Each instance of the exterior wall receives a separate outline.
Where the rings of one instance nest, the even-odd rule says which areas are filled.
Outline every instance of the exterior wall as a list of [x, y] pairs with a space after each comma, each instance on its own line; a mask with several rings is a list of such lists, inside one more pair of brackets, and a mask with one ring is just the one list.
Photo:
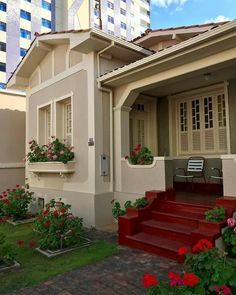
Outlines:
[[236, 184], [235, 180], [236, 170], [236, 155], [234, 154], [230, 154], [232, 155], [224, 155], [222, 156], [223, 176], [223, 184], [224, 196], [236, 197]]
[[115, 59], [114, 58], [111, 60], [100, 57], [100, 70], [101, 74], [103, 74], [111, 72], [113, 69], [121, 67], [126, 64], [128, 63], [121, 60]]
[[61, 46], [57, 46], [54, 51], [54, 60], [55, 58], [54, 67], [54, 74], [56, 75], [60, 73], [65, 71], [66, 69], [66, 63], [67, 59], [63, 57], [67, 55], [68, 45], [59, 45]]
[[2, 127], [0, 137], [1, 146], [0, 159], [0, 192], [8, 188], [14, 188], [16, 184], [24, 184], [25, 178], [25, 172], [23, 159], [25, 154], [25, 96], [6, 91], [0, 91], [0, 124]]
[[[31, 172], [27, 172], [27, 175], [31, 189], [35, 191], [38, 197], [43, 197], [46, 203], [51, 198], [63, 197], [65, 201], [72, 205], [75, 214], [79, 214], [84, 220], [86, 226], [94, 226], [99, 227], [103, 225], [112, 223], [111, 202], [113, 198], [110, 176], [101, 176], [100, 160], [102, 155], [110, 156], [110, 99], [109, 95], [98, 90], [94, 79], [90, 78], [96, 76], [96, 55], [92, 53], [84, 55], [73, 53], [72, 57], [65, 47], [59, 46], [46, 56], [38, 67], [38, 72], [41, 73], [41, 83], [30, 90], [28, 98], [27, 129], [28, 127], [27, 140], [38, 138], [40, 130], [38, 123], [37, 109], [41, 106], [52, 104], [52, 135], [58, 136], [56, 129], [56, 118], [55, 114], [56, 110], [55, 104], [57, 99], [72, 95], [73, 129], [72, 141], [75, 148], [75, 172], [70, 174], [66, 177], [60, 177], [59, 173], [40, 173], [39, 177]], [[55, 71], [49, 76], [50, 68], [60, 62], [60, 74]], [[94, 141], [95, 146], [88, 146], [88, 142], [90, 138]], [[69, 67], [69, 61], [73, 62], [73, 69]], [[31, 77], [30, 81], [34, 79], [35, 72]]]
[[232, 154], [236, 154], [236, 134], [235, 130], [236, 122], [236, 115], [235, 117], [236, 111], [236, 80], [230, 80], [229, 83], [228, 89], [228, 93], [229, 99], [228, 97], [229, 103], [229, 110], [230, 128], [230, 138], [231, 152]]
[[163, 98], [158, 98], [157, 103], [157, 124], [158, 132], [157, 130], [158, 138], [158, 156], [169, 156], [169, 110], [168, 99], [165, 97], [161, 97]]
[[172, 40], [170, 41], [163, 41], [159, 42], [156, 44], [152, 46], [150, 46], [150, 50], [151, 49], [155, 51], [158, 51], [166, 48], [170, 46], [172, 46], [181, 42], [177, 41], [178, 40]]

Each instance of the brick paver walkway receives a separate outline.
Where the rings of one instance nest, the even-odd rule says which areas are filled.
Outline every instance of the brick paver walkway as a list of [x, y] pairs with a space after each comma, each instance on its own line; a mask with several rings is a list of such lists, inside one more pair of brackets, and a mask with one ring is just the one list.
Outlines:
[[[126, 248], [122, 248], [119, 254], [108, 258], [100, 262], [82, 267], [58, 276], [50, 280], [34, 286], [32, 287], [26, 288], [11, 294], [18, 295], [91, 295], [113, 295], [118, 294], [123, 295], [146, 294], [142, 286], [142, 276], [146, 273], [154, 273], [161, 279], [166, 279], [166, 276], [169, 271], [179, 271], [182, 266], [174, 261], [154, 255], [149, 254], [142, 251]], [[97, 239], [103, 239], [112, 241], [116, 236], [95, 231], [93, 234]]]

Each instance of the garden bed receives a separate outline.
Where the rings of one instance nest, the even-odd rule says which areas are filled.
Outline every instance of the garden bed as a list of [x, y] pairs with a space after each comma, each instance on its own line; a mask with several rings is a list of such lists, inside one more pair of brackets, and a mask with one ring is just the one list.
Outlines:
[[20, 264], [16, 261], [15, 260], [12, 264], [4, 265], [0, 265], [0, 273], [2, 273], [10, 271], [17, 269], [21, 268], [20, 267]]
[[63, 254], [66, 253], [82, 248], [90, 246], [92, 243], [92, 241], [86, 238], [82, 237], [82, 240], [80, 244], [69, 247], [56, 250], [48, 250], [50, 249], [45, 250], [38, 248], [34, 249], [36, 250], [42, 254], [48, 257], [48, 258], [52, 258]]
[[26, 224], [34, 222], [34, 218], [30, 217], [32, 218], [28, 218], [26, 219], [13, 221], [12, 219], [8, 219], [5, 221], [12, 225], [16, 226], [19, 225]]

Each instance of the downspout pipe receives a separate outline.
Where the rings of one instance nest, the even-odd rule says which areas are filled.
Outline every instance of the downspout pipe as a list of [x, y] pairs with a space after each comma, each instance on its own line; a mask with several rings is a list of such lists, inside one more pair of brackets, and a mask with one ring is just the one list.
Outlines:
[[[113, 153], [114, 155], [113, 148], [113, 94], [112, 90], [106, 87], [101, 86], [101, 82], [98, 82], [98, 89], [103, 92], [105, 92], [109, 94], [110, 108], [109, 115], [110, 113], [110, 191], [113, 192], [114, 188], [114, 182], [113, 177], [114, 173], [113, 168], [114, 170], [113, 157]], [[99, 78], [101, 74], [100, 69], [100, 55], [109, 49], [113, 47], [114, 47], [115, 43], [116, 42], [112, 41], [111, 42], [108, 46], [101, 50], [97, 53], [97, 75]]]
[[111, 42], [108, 46], [104, 48], [100, 51], [97, 53], [97, 77], [100, 77], [101, 74], [100, 69], [100, 55], [109, 49], [113, 47], [114, 47], [115, 43], [116, 42], [112, 41]]
[[113, 155], [114, 155], [113, 148], [113, 142], [114, 144], [113, 137], [113, 91], [110, 89], [106, 87], [101, 86], [101, 82], [98, 82], [98, 89], [103, 92], [105, 92], [109, 94], [110, 108], [109, 107], [110, 121], [110, 191], [113, 192], [114, 190], [114, 181], [113, 177], [114, 173], [113, 168], [114, 170]]

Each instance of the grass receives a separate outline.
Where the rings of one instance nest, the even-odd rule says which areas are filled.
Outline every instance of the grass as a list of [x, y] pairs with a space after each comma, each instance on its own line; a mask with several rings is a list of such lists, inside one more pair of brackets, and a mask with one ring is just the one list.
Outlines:
[[[2, 274], [0, 274], [0, 294], [2, 294], [38, 283], [57, 275], [76, 268], [102, 260], [117, 253], [118, 249], [116, 245], [101, 241], [86, 248], [79, 249], [69, 253], [64, 254], [61, 256], [50, 259], [37, 252], [37, 251], [28, 247], [28, 243], [31, 241], [37, 242], [38, 238], [38, 234], [32, 231], [32, 225], [24, 225], [14, 226], [6, 223], [4, 224], [0, 224], [0, 231], [7, 235], [7, 242], [13, 244], [16, 254], [16, 260], [21, 264], [21, 268], [15, 271]], [[17, 243], [18, 240], [24, 240], [24, 245], [20, 247]]]

